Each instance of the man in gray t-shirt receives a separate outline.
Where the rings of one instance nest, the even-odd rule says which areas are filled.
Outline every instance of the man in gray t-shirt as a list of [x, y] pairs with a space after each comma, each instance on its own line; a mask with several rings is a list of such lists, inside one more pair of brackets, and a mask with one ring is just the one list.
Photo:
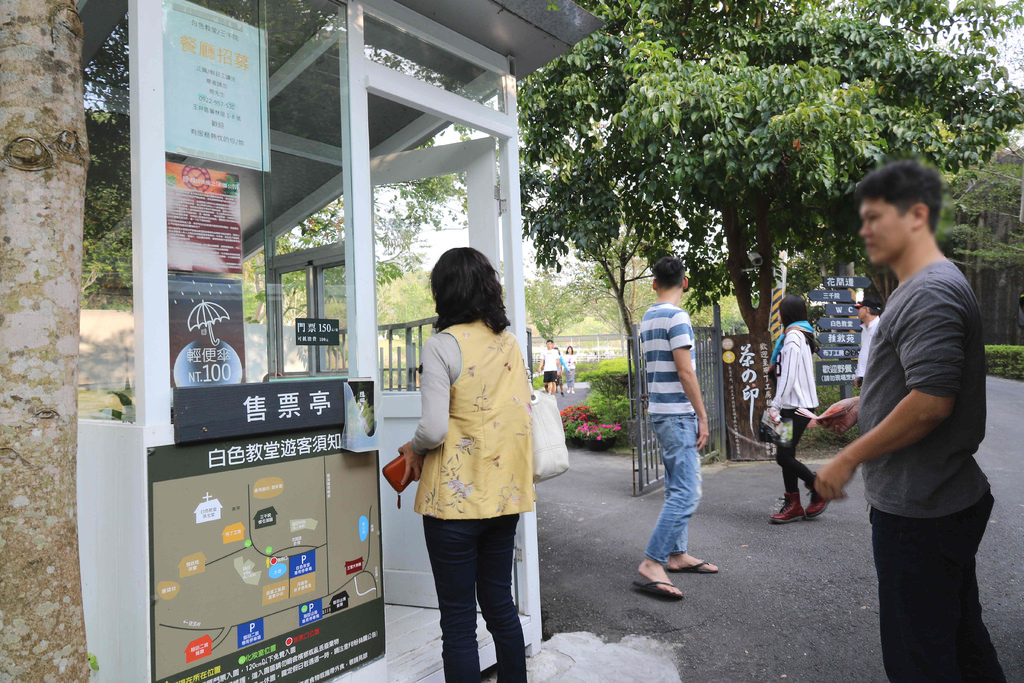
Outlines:
[[873, 337], [861, 396], [834, 404], [817, 423], [840, 432], [859, 422], [861, 435], [818, 471], [815, 489], [827, 499], [844, 498], [843, 487], [862, 464], [866, 495], [871, 506], [872, 542], [879, 589], [881, 643], [885, 669], [891, 681], [1006, 680], [981, 617], [974, 560], [993, 505], [988, 481], [974, 457], [985, 431], [985, 363], [978, 303], [964, 276], [941, 253], [934, 236], [942, 200], [942, 182], [938, 173], [913, 162], [896, 162], [871, 173], [856, 188], [866, 250], [873, 264], [890, 266], [900, 282]]
[[953, 400], [952, 413], [918, 441], [863, 464], [866, 496], [872, 507], [892, 514], [917, 518], [938, 517], [958, 512], [977, 502], [989, 489], [989, 483], [973, 456], [985, 434], [985, 359], [978, 303], [964, 276], [954, 264], [944, 259], [929, 265], [900, 283], [888, 301], [886, 312], [872, 341], [872, 350], [861, 395], [858, 423], [863, 433], [877, 427], [912, 390]]

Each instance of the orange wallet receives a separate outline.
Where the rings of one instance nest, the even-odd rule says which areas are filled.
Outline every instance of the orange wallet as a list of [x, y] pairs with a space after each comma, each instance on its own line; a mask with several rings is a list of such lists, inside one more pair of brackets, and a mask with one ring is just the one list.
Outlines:
[[389, 484], [400, 494], [407, 486], [402, 484], [402, 480], [405, 475], [406, 468], [404, 456], [400, 455], [382, 467], [382, 473]]
[[386, 480], [398, 494], [397, 508], [401, 509], [401, 493], [406, 488], [408, 484], [403, 485], [402, 481], [405, 475], [406, 469], [404, 456], [400, 455], [382, 467], [382, 472]]

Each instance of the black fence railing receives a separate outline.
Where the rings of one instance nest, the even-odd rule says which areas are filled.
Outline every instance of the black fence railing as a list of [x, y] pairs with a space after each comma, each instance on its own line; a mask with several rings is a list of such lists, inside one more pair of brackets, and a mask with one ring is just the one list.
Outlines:
[[418, 370], [424, 341], [431, 336], [433, 325], [437, 320], [437, 316], [419, 320], [378, 326], [378, 339], [384, 343], [379, 346], [379, 378], [381, 389], [385, 391], [418, 391], [420, 387]]
[[[719, 310], [716, 305], [714, 327], [694, 327], [695, 341], [694, 350], [698, 380], [708, 417], [710, 434], [707, 443], [700, 453], [702, 461], [725, 459], [727, 446], [725, 427], [724, 390], [720, 358], [722, 337]], [[639, 326], [635, 324], [633, 336], [630, 341], [633, 350], [629, 363], [630, 413], [636, 424], [636, 436], [633, 447], [634, 467], [634, 495], [638, 495], [651, 488], [663, 484], [664, 473], [660, 445], [651, 428], [647, 410], [648, 398], [646, 370], [640, 342]]]

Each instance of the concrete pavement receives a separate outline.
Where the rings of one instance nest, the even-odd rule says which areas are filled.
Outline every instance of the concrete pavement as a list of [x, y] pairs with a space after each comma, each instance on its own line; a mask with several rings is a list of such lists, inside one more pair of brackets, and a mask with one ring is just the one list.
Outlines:
[[[721, 566], [719, 575], [672, 575], [686, 596], [682, 602], [667, 602], [632, 591], [631, 584], [662, 502], [661, 490], [633, 498], [631, 458], [572, 450], [570, 472], [538, 485], [538, 516], [543, 629], [546, 638], [544, 651], [530, 660], [531, 681], [607, 681], [650, 680], [648, 673], [671, 661], [679, 678], [668, 672], [652, 680], [749, 681], [885, 681], [878, 641], [878, 609], [868, 521], [859, 474], [850, 485], [848, 500], [830, 506], [820, 519], [770, 526], [768, 516], [782, 492], [781, 474], [774, 462], [706, 466], [702, 504], [690, 528], [691, 554]], [[978, 573], [986, 621], [1009, 680], [1024, 680], [1024, 575], [1020, 561], [1024, 551], [1024, 465], [1019, 448], [1024, 439], [1024, 383], [990, 378], [988, 432], [978, 458], [992, 482], [996, 505], [979, 554]]]

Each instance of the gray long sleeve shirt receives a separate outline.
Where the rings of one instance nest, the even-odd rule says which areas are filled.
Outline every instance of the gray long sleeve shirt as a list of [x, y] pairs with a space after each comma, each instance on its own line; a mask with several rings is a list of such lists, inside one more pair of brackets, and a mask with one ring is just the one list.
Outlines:
[[421, 398], [422, 406], [420, 419], [411, 442], [413, 450], [418, 454], [424, 454], [442, 443], [448, 432], [451, 387], [461, 374], [462, 364], [461, 348], [453, 335], [441, 331], [432, 336], [424, 343], [421, 357], [423, 369], [421, 377]]

